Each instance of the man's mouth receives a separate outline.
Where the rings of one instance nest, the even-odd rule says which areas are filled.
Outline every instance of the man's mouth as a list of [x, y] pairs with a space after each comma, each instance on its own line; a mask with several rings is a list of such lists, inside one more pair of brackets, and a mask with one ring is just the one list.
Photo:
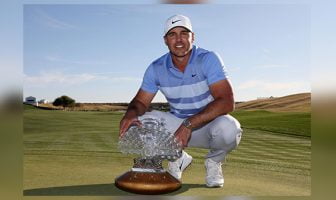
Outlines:
[[177, 45], [174, 47], [179, 48], [183, 48], [183, 45]]

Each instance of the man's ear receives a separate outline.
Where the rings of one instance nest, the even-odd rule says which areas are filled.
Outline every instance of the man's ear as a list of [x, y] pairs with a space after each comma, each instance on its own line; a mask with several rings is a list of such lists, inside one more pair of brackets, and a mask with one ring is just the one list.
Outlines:
[[163, 38], [164, 39], [164, 43], [168, 46], [167, 44], [167, 40], [165, 35]]
[[195, 36], [193, 31], [192, 34], [192, 44], [194, 42]]

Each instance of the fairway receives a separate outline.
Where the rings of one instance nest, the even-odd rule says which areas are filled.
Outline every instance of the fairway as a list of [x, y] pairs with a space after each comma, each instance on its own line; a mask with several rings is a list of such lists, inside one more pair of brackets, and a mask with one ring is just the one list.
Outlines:
[[[120, 153], [117, 149], [119, 122], [123, 114], [119, 112], [104, 112], [58, 111], [40, 110], [25, 106], [24, 115], [24, 170], [23, 191], [24, 195], [37, 196], [59, 195], [64, 196], [113, 196], [134, 195], [120, 190], [114, 186], [114, 179], [131, 168], [133, 163], [133, 156], [126, 156]], [[167, 195], [186, 195], [209, 196], [237, 195], [270, 196], [302, 196], [311, 194], [311, 149], [310, 126], [310, 113], [276, 113], [264, 111], [238, 111], [232, 114], [242, 123], [244, 131], [242, 140], [237, 150], [229, 154], [223, 167], [225, 178], [224, 188], [209, 189], [205, 187], [204, 155], [208, 153], [206, 149], [190, 148], [186, 150], [194, 159], [191, 166], [183, 174], [183, 185], [181, 189]]]

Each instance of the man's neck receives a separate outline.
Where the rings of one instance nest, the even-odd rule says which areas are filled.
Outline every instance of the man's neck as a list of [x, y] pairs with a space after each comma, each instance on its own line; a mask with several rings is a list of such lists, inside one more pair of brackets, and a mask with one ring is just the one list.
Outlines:
[[175, 66], [182, 72], [184, 72], [186, 67], [188, 64], [189, 59], [191, 55], [191, 52], [193, 51], [188, 51], [190, 52], [186, 55], [182, 57], [179, 57], [172, 55], [172, 61]]

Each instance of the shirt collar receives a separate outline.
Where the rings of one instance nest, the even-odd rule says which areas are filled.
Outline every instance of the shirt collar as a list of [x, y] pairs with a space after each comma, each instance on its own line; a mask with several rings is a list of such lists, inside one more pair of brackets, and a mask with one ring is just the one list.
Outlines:
[[[194, 45], [193, 44], [192, 50], [190, 51], [192, 51], [188, 61], [188, 65], [192, 63], [193, 63], [196, 53], [196, 51], [198, 47]], [[168, 53], [167, 62], [168, 60], [167, 65], [170, 68], [176, 68], [173, 63], [172, 60], [171, 55], [172, 54]]]

